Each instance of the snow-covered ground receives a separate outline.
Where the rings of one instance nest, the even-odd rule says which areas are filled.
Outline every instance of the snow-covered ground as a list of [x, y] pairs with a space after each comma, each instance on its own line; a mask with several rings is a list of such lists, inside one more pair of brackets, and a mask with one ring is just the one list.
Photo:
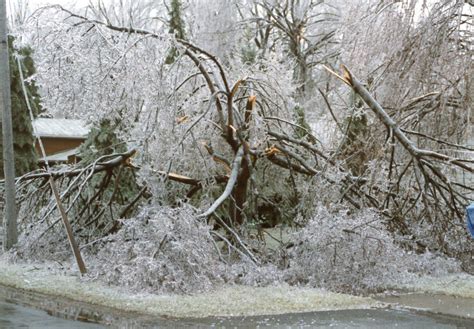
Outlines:
[[264, 288], [240, 286], [226, 286], [208, 293], [189, 295], [160, 295], [131, 293], [123, 289], [106, 286], [102, 284], [81, 281], [79, 276], [73, 273], [61, 274], [53, 274], [45, 265], [37, 264], [10, 264], [4, 260], [0, 260], [0, 284], [6, 286], [68, 298], [74, 300], [136, 312], [147, 315], [179, 317], [234, 316], [241, 315], [257, 315], [328, 310], [355, 309], [382, 307], [383, 304], [370, 298], [334, 293], [318, 289], [312, 289], [282, 285]]

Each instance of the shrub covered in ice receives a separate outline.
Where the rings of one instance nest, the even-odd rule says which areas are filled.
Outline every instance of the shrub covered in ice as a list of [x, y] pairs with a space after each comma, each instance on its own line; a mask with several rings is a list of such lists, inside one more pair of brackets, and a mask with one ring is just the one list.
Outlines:
[[167, 207], [145, 207], [137, 217], [125, 220], [121, 229], [115, 234], [107, 238], [107, 242], [101, 245], [96, 255], [91, 254], [89, 258], [92, 262], [90, 266], [90, 276], [115, 285], [125, 286], [140, 290], [167, 292], [185, 292], [206, 290], [212, 286], [214, 282], [220, 282], [218, 267], [219, 263], [219, 256], [210, 233], [210, 228], [204, 223], [196, 220], [195, 211], [190, 207], [173, 208]]
[[[387, 230], [387, 223], [374, 211], [368, 209], [356, 211], [333, 207], [329, 208], [316, 203], [314, 214], [308, 219], [300, 220], [304, 225], [289, 236], [280, 248], [267, 248], [264, 243], [260, 246], [242, 236], [240, 238], [249, 252], [255, 253], [255, 260], [243, 252], [235, 252], [240, 248], [238, 244], [230, 247], [223, 232], [217, 233], [203, 221], [197, 219], [196, 211], [191, 205], [174, 208], [154, 204], [143, 207], [138, 216], [121, 221], [121, 227], [116, 233], [106, 236], [100, 236], [94, 241], [87, 243], [81, 239], [81, 234], [76, 234], [89, 272], [85, 280], [99, 280], [107, 283], [140, 291], [187, 293], [212, 289], [224, 283], [258, 286], [277, 284], [285, 281], [291, 284], [301, 284], [344, 292], [363, 293], [391, 288], [407, 282], [414, 282], [418, 276], [437, 276], [460, 270], [457, 262], [433, 253], [416, 254], [401, 249], [400, 236], [395, 242], [393, 234]], [[37, 222], [24, 228], [17, 249], [10, 254], [12, 260], [44, 261], [61, 271], [75, 263], [61, 223], [52, 226], [46, 222]]]
[[37, 261], [52, 261], [56, 262], [60, 265], [67, 261], [69, 261], [71, 257], [71, 251], [64, 228], [59, 220], [52, 222], [43, 220], [42, 221], [26, 223], [20, 226], [21, 230], [16, 247], [11, 252], [10, 259], [14, 261], [18, 260]]
[[428, 253], [420, 255], [406, 252], [395, 243], [391, 234], [387, 231], [384, 221], [374, 211], [366, 210], [351, 212], [344, 210], [330, 212], [326, 207], [320, 206], [316, 209], [314, 216], [303, 229], [295, 233], [293, 238], [294, 246], [290, 253], [290, 265], [286, 273], [288, 282], [309, 285], [347, 292], [375, 291], [393, 286], [395, 282], [401, 282], [412, 279], [420, 274], [431, 275], [437, 275], [452, 271], [460, 271], [457, 262]]

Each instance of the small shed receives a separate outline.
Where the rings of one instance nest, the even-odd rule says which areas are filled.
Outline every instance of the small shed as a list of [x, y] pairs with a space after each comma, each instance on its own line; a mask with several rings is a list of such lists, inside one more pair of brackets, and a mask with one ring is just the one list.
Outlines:
[[33, 126], [35, 138], [35, 148], [38, 155], [40, 164], [44, 164], [45, 160], [42, 155], [41, 149], [37, 138], [40, 137], [44, 146], [47, 160], [52, 163], [74, 163], [77, 161], [76, 156], [77, 149], [86, 139], [90, 129], [86, 122], [82, 120], [47, 118], [38, 118], [33, 121]]

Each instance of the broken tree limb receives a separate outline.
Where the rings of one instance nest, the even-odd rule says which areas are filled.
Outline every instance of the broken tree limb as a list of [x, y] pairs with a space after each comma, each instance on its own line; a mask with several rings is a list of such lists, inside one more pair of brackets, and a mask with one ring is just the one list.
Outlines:
[[192, 196], [200, 190], [207, 184], [214, 182], [218, 184], [226, 183], [228, 181], [229, 177], [230, 176], [224, 175], [218, 175], [198, 181], [198, 184], [194, 185], [193, 186], [186, 194], [186, 198], [190, 199]]
[[[402, 129], [400, 124], [393, 119], [349, 70], [343, 66], [343, 75], [335, 75], [349, 86], [364, 101], [367, 106], [383, 124], [391, 137], [399, 143], [401, 148], [409, 154], [409, 161], [400, 173], [392, 168], [394, 161], [391, 157], [389, 174], [391, 187], [385, 192], [384, 200], [378, 205], [374, 202], [375, 208], [379, 209], [380, 213], [389, 218], [389, 227], [397, 232], [407, 236], [412, 235], [417, 239], [425, 239], [412, 230], [411, 226], [430, 224], [431, 236], [439, 241], [437, 247], [450, 256], [463, 254], [459, 250], [452, 248], [445, 241], [446, 237], [453, 233], [461, 242], [465, 237], [464, 232], [461, 228], [464, 218], [463, 206], [469, 201], [468, 189], [456, 182], [457, 174], [452, 175], [449, 170], [461, 168], [463, 172], [474, 173], [473, 160], [444, 154], [438, 151], [420, 148], [408, 136], [413, 135], [456, 148], [456, 151], [463, 148], [457, 145], [420, 133]], [[419, 246], [422, 242], [415, 240]], [[407, 220], [412, 221], [407, 225]]]
[[215, 201], [207, 211], [197, 217], [199, 218], [203, 218], [208, 216], [212, 214], [231, 194], [236, 183], [238, 176], [242, 160], [244, 153], [243, 146], [240, 146], [234, 159], [232, 166], [232, 171], [224, 191], [222, 195]]
[[[474, 167], [468, 165], [464, 162], [473, 162], [458, 159], [431, 150], [419, 149], [402, 131], [395, 121], [392, 119], [382, 107], [368, 91], [349, 70], [348, 68], [342, 65], [343, 74], [344, 74], [343, 78], [346, 83], [351, 86], [355, 93], [358, 94], [372, 111], [385, 126], [392, 131], [395, 137], [410, 154], [414, 158], [419, 159], [423, 157], [428, 157], [450, 163], [474, 174]], [[334, 72], [330, 71], [332, 74], [336, 74]]]
[[163, 171], [159, 171], [154, 172], [161, 176], [163, 176], [170, 180], [189, 185], [196, 186], [201, 186], [207, 182], [208, 183], [215, 181], [218, 183], [226, 182], [228, 180], [228, 176], [226, 175], [218, 175], [203, 179], [197, 179], [175, 173]]
[[157, 171], [156, 173], [161, 176], [165, 177], [170, 180], [182, 183], [189, 185], [194, 185], [194, 186], [199, 184], [199, 180], [186, 176], [175, 173], [164, 171]]
[[[85, 168], [84, 169], [62, 170], [55, 171], [49, 172], [29, 173], [17, 179], [17, 183], [28, 180], [51, 177], [55, 178], [62, 177], [71, 177], [79, 175], [83, 173]], [[103, 171], [114, 168], [125, 163], [131, 157], [137, 152], [133, 149], [124, 153], [117, 153], [115, 157], [109, 161], [97, 163], [93, 168], [93, 173], [97, 173]]]
[[[80, 169], [53, 171], [50, 168], [47, 173], [43, 172], [38, 173], [38, 172], [26, 174], [18, 179], [17, 183], [22, 183], [26, 187], [28, 181], [39, 179], [45, 179], [47, 183], [50, 176], [55, 179], [67, 177], [74, 177], [72, 183], [69, 183], [67, 187], [60, 196], [61, 201], [66, 199], [73, 191], [78, 190], [71, 203], [69, 202], [70, 206], [65, 211], [67, 215], [76, 201], [80, 196], [84, 187], [94, 174], [113, 169], [122, 164], [129, 164], [128, 162], [130, 157], [135, 154], [135, 149], [127, 152], [107, 155], [101, 157], [92, 163], [85, 167]], [[58, 204], [51, 201], [46, 212], [40, 221], [42, 221], [52, 213]], [[98, 194], [88, 201], [91, 202]], [[79, 213], [82, 215], [85, 208]], [[111, 158], [111, 160], [107, 161], [104, 160]], [[82, 176], [82, 183], [79, 182]]]

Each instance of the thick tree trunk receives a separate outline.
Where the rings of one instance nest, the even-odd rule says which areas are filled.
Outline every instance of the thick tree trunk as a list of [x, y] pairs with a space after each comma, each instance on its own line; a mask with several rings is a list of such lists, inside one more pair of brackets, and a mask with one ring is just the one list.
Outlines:
[[245, 218], [243, 213], [244, 209], [244, 205], [247, 199], [247, 195], [248, 181], [250, 177], [250, 173], [248, 161], [246, 157], [243, 157], [241, 164], [241, 169], [237, 181], [236, 185], [232, 194], [231, 202], [229, 212], [229, 214], [233, 224], [243, 225], [244, 221], [244, 217]]

